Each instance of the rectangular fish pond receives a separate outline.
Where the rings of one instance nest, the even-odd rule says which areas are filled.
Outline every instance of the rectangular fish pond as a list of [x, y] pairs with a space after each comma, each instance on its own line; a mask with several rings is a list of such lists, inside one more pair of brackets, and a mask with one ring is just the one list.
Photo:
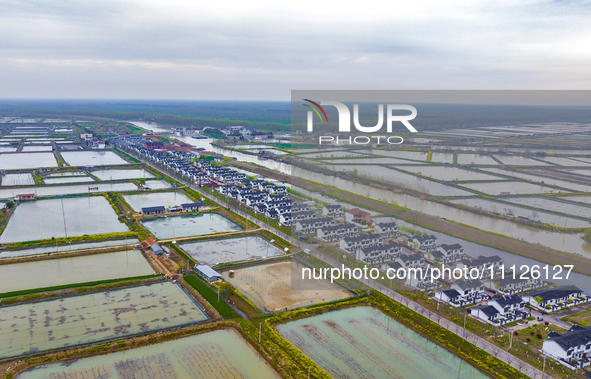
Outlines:
[[35, 352], [90, 343], [203, 321], [208, 317], [183, 290], [180, 286], [171, 282], [160, 282], [153, 284], [138, 286], [10, 306], [0, 307], [0, 358], [12, 357]]
[[365, 378], [388, 379], [392, 378], [417, 379], [455, 379], [459, 378], [474, 379], [483, 379], [488, 377], [459, 358], [380, 312], [372, 307], [362, 306], [327, 313], [275, 326], [279, 333], [301, 350], [334, 378]]
[[108, 192], [117, 192], [134, 191], [139, 190], [135, 184], [126, 182], [120, 183], [107, 183], [91, 182], [93, 183], [66, 185], [44, 186], [37, 186], [33, 188], [26, 189], [18, 188], [12, 188], [0, 189], [0, 199], [5, 199], [13, 197], [19, 194], [36, 192], [37, 197], [48, 196], [57, 196], [73, 194]]
[[86, 151], [71, 151], [61, 152], [63, 159], [72, 166], [88, 166], [111, 165], [129, 164], [130, 163], [126, 161], [117, 154], [112, 151], [107, 150], [103, 151], [92, 151], [88, 150]]
[[148, 171], [144, 169], [114, 169], [110, 170], [96, 170], [91, 172], [91, 174], [97, 177], [101, 180], [119, 180], [141, 178], [152, 178], [155, 176]]
[[184, 203], [194, 203], [195, 201], [190, 198], [185, 194], [181, 192], [158, 192], [154, 193], [131, 194], [121, 195], [124, 199], [136, 212], [140, 212], [142, 208], [148, 207], [161, 206], [167, 207], [176, 205], [180, 205]]
[[46, 167], [58, 167], [58, 164], [53, 153], [51, 152], [37, 152], [33, 153], [29, 152], [23, 152], [25, 153], [0, 154], [0, 168], [8, 170], [15, 169], [26, 169]]
[[229, 219], [217, 213], [203, 213], [195, 215], [188, 215], [169, 217], [160, 217], [152, 219], [148, 219], [141, 221], [144, 226], [159, 239], [194, 236], [223, 232], [230, 232], [243, 230], [243, 228]]
[[0, 278], [2, 278], [2, 285], [0, 289], [0, 293], [4, 293], [72, 284], [151, 275], [156, 274], [139, 250], [125, 251], [52, 259], [0, 265]]
[[287, 309], [289, 310], [315, 304], [345, 299], [355, 294], [336, 283], [332, 283], [328, 280], [301, 280], [302, 268], [307, 266], [296, 260], [288, 260], [276, 263], [256, 265], [238, 269], [234, 269], [234, 275], [230, 275], [228, 270], [221, 272], [223, 278], [235, 287], [264, 313], [272, 313]]
[[84, 197], [49, 199], [24, 202], [17, 206], [0, 238], [2, 244], [24, 241], [76, 236], [122, 232], [129, 231], [128, 227], [118, 219], [117, 215], [107, 200], [101, 196], [88, 196]]
[[137, 245], [141, 241], [134, 237], [129, 237], [127, 238], [106, 240], [95, 242], [81, 242], [69, 244], [67, 243], [57, 245], [53, 244], [45, 245], [37, 247], [20, 249], [16, 249], [0, 250], [0, 259], [3, 258], [23, 256], [42, 254], [60, 253], [80, 250], [125, 245]]
[[110, 354], [42, 366], [31, 369], [19, 375], [17, 379], [52, 379], [57, 378], [80, 379], [181, 379], [185, 378], [206, 379], [214, 378], [225, 379], [241, 378], [248, 379], [272, 379], [280, 377], [237, 332], [230, 330], [219, 330], [162, 343]]
[[210, 265], [215, 265], [220, 263], [231, 262], [253, 259], [258, 259], [282, 255], [286, 252], [272, 244], [265, 238], [259, 235], [250, 235], [246, 236], [215, 239], [185, 243], [179, 243], [179, 247], [201, 264]]

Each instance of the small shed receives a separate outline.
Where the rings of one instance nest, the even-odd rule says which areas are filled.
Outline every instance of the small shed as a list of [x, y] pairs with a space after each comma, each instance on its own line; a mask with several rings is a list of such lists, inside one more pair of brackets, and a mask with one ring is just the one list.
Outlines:
[[141, 209], [141, 213], [144, 215], [148, 215], [161, 214], [165, 212], [165, 207], [163, 206], [157, 206], [153, 207], [146, 207]]
[[202, 207], [205, 205], [201, 202], [197, 202], [195, 203], [191, 203], [181, 204], [182, 209], [184, 212], [197, 211]]
[[153, 253], [157, 255], [163, 255], [164, 253], [163, 249], [157, 244], [153, 244], [151, 247]]
[[195, 265], [194, 268], [197, 273], [210, 282], [214, 282], [221, 278], [223, 276], [217, 272], [210, 267], [211, 266], [203, 265]]

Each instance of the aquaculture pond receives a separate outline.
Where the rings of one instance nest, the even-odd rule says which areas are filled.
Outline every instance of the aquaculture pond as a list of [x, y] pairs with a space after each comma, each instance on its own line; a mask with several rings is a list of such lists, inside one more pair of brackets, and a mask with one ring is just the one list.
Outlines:
[[329, 168], [335, 171], [352, 171], [357, 170], [358, 175], [383, 183], [389, 183], [416, 191], [438, 196], [467, 196], [474, 194], [471, 192], [426, 179], [418, 177], [412, 174], [406, 173], [387, 167], [371, 165], [358, 166], [333, 165]]
[[461, 165], [498, 165], [499, 163], [489, 156], [485, 155], [474, 154], [466, 153], [458, 154], [457, 163]]
[[106, 339], [179, 326], [206, 320], [207, 316], [184, 291], [179, 285], [168, 281], [152, 284], [125, 288], [11, 306], [0, 307], [0, 358], [12, 357], [34, 352], [101, 341]]
[[[36, 193], [38, 197], [46, 196], [77, 194], [107, 192], [114, 192], [135, 191], [138, 189], [136, 185], [132, 183], [106, 183], [92, 182], [94, 183], [82, 184], [47, 186], [38, 186], [28, 190]], [[23, 189], [6, 188], [8, 189], [0, 189], [0, 198], [10, 198], [23, 193]]]
[[568, 190], [561, 190], [540, 185], [532, 183], [514, 181], [510, 182], [493, 182], [469, 183], [461, 184], [461, 186], [479, 191], [491, 195], [499, 195], [503, 193], [514, 194], [526, 194], [549, 193], [568, 193]]
[[[511, 215], [514, 217], [525, 217], [529, 219], [534, 219], [546, 223], [561, 227], [576, 228], [586, 227], [590, 225], [589, 221], [555, 214], [538, 209], [530, 209], [510, 204], [503, 203], [492, 200], [477, 198], [469, 198], [465, 199], [455, 199], [451, 201], [475, 208], [480, 208], [487, 211], [497, 213]], [[512, 202], [516, 204], [522, 204], [532, 206], [537, 206], [532, 202], [520, 202], [518, 198], [506, 198], [502, 201]], [[524, 199], [538, 199], [533, 197]]]
[[[591, 226], [589, 223], [589, 217], [591, 217], [591, 207], [578, 205], [552, 199], [552, 197], [525, 197], [521, 198], [509, 198], [505, 200], [516, 204], [520, 204], [538, 208], [544, 210], [553, 211], [587, 218], [585, 219], [586, 226]], [[577, 199], [573, 196], [572, 200]], [[565, 199], [570, 199], [566, 197], [562, 197]]]
[[222, 272], [223, 277], [241, 292], [263, 312], [267, 313], [276, 312], [286, 309], [293, 309], [320, 303], [344, 299], [350, 297], [354, 294], [336, 283], [332, 283], [328, 280], [316, 280], [302, 279], [302, 269], [307, 266], [295, 260], [269, 264], [257, 265], [233, 270], [234, 274], [230, 275], [229, 271]]
[[35, 183], [33, 176], [29, 173], [20, 173], [18, 174], [8, 174], [1, 176], [1, 181], [2, 179], [1, 186], [13, 186], [30, 185], [34, 185]]
[[129, 164], [129, 163], [113, 152], [108, 150], [102, 151], [94, 151], [88, 150], [86, 151], [72, 151], [62, 152], [61, 154], [65, 161], [72, 166], [88, 166], [111, 165]]
[[141, 211], [141, 209], [146, 207], [161, 206], [167, 207], [169, 206], [180, 205], [184, 203], [194, 203], [195, 201], [190, 198], [185, 194], [181, 192], [159, 192], [157, 193], [153, 193], [131, 194], [122, 196], [127, 203], [137, 212]]
[[[332, 151], [320, 152], [315, 152], [302, 154], [298, 154], [298, 157], [311, 158], [324, 158], [347, 157], [355, 157], [364, 156], [363, 154], [356, 152], [344, 150], [336, 150]], [[296, 150], [293, 152], [298, 153], [302, 152], [305, 150]]]
[[[324, 163], [345, 164], [393, 164], [410, 165], [423, 164], [426, 162], [412, 161], [391, 157], [386, 157], [370, 156], [372, 157], [360, 158], [334, 159], [324, 159], [320, 161]], [[360, 168], [363, 169], [363, 167]]]
[[90, 173], [95, 176], [101, 180], [119, 180], [141, 178], [152, 178], [155, 176], [148, 171], [144, 169], [128, 169], [130, 170], [122, 169], [114, 169], [110, 170], [95, 170]]
[[72, 176], [57, 177], [45, 178], [44, 181], [45, 184], [56, 184], [73, 183], [94, 182], [93, 178], [89, 176], [71, 175]]
[[24, 241], [77, 236], [108, 233], [125, 232], [129, 230], [125, 223], [120, 222], [115, 212], [107, 200], [101, 196], [90, 196], [86, 197], [52, 199], [24, 202], [17, 206], [0, 238], [1, 244]]
[[199, 263], [209, 265], [214, 265], [219, 263], [239, 261], [251, 259], [258, 259], [286, 254], [283, 250], [272, 244], [262, 236], [256, 235], [236, 237], [218, 239], [211, 239], [203, 241], [184, 243], [178, 245]]
[[410, 166], [400, 167], [400, 169], [443, 181], [466, 181], [470, 180], [476, 181], [505, 180], [507, 179], [502, 177], [464, 169], [439, 165], [424, 165], [422, 166]]
[[53, 147], [50, 145], [44, 145], [42, 146], [34, 145], [32, 146], [24, 146], [22, 149], [23, 152], [28, 152], [47, 151], [52, 151]]
[[426, 161], [428, 153], [425, 151], [416, 151], [394, 150], [370, 149], [363, 149], [361, 150], [357, 150], [357, 152], [381, 156], [385, 156], [413, 160], [422, 161]]
[[193, 236], [223, 232], [227, 232], [243, 230], [243, 228], [229, 219], [219, 214], [213, 213], [203, 213], [195, 215], [188, 215], [169, 217], [162, 217], [143, 220], [142, 224], [159, 239]]
[[70, 257], [0, 265], [0, 276], [3, 280], [0, 293], [6, 293], [10, 292], [80, 283], [150, 275], [156, 274], [139, 250], [126, 251]]
[[49, 167], [57, 167], [58, 164], [52, 152], [25, 152], [23, 153], [0, 154], [0, 168], [8, 170], [15, 169], [25, 169]]
[[149, 189], [154, 190], [172, 188], [173, 186], [171, 183], [165, 180], [157, 180], [151, 179], [153, 180], [147, 180], [145, 184], [146, 189]]
[[125, 351], [33, 368], [17, 376], [18, 379], [54, 379], [58, 378], [79, 379], [182, 379], [186, 378], [207, 379], [213, 378], [224, 379], [242, 378], [247, 379], [271, 379], [280, 377], [240, 335], [233, 330], [219, 330], [175, 340]]
[[335, 378], [371, 378], [454, 379], [460, 378], [473, 379], [483, 379], [488, 377], [454, 355], [373, 308], [364, 306], [340, 310], [275, 326], [279, 333], [293, 344]]
[[92, 249], [111, 246], [132, 245], [136, 245], [140, 243], [139, 239], [130, 237], [126, 239], [113, 239], [96, 242], [81, 242], [69, 244], [67, 243], [57, 245], [53, 244], [30, 248], [7, 250], [0, 250], [0, 258], [34, 255], [38, 254], [59, 253], [88, 249]]
[[545, 172], [545, 176], [541, 176], [517, 171], [507, 170], [499, 168], [482, 168], [481, 170], [489, 172], [497, 173], [503, 175], [522, 179], [547, 185], [551, 185], [579, 192], [589, 192], [591, 188], [590, 184], [577, 183], [565, 180], [561, 180], [550, 177], [554, 174], [551, 171]]

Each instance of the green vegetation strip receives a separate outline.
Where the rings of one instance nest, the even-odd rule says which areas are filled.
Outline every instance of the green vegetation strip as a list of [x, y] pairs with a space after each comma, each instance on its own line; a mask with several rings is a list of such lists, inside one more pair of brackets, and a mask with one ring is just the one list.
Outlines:
[[180, 255], [185, 259], [186, 259], [190, 266], [190, 268], [194, 267], [196, 264], [196, 262], [188, 255], [181, 249], [176, 245], [171, 242], [167, 244], [173, 249]]
[[205, 298], [206, 301], [215, 308], [222, 317], [230, 317], [235, 315], [234, 310], [225, 302], [220, 295], [218, 302], [218, 295], [216, 291], [210, 287], [202, 280], [192, 275], [184, 275], [183, 278], [187, 284], [188, 284]]
[[94, 286], [134, 280], [142, 280], [155, 278], [164, 276], [161, 274], [155, 274], [151, 275], [134, 277], [121, 278], [99, 281], [71, 284], [49, 287], [33, 289], [18, 291], [9, 292], [0, 294], [0, 298], [6, 298], [26, 295], [43, 292], [55, 291], [74, 288]]

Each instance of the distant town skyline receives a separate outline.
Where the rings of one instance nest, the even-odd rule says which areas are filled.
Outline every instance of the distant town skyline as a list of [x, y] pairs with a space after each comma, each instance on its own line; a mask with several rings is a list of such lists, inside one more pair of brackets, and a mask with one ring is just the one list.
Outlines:
[[372, 1], [355, 4], [310, 2], [218, 2], [203, 4], [187, 1], [81, 1], [69, 2], [0, 0], [0, 98], [179, 99], [254, 100], [289, 100], [291, 89], [591, 89], [591, 30], [589, 2], [511, 1], [488, 3], [469, 1], [396, 3], [385, 9], [383, 2]]

